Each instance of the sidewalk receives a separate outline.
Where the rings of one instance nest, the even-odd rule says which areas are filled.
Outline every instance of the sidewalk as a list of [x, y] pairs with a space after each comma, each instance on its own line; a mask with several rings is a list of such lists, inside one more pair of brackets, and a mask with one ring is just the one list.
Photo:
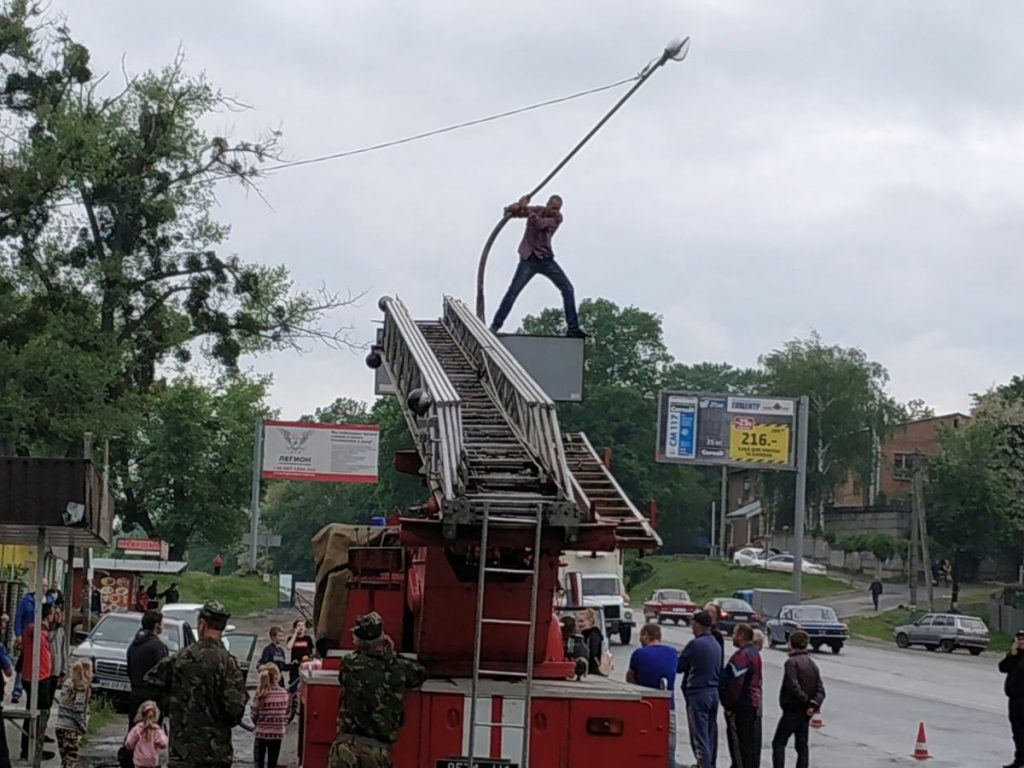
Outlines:
[[[861, 590], [841, 593], [821, 598], [815, 602], [834, 608], [840, 619], [872, 615], [875, 611], [868, 589], [869, 582], [865, 582]], [[909, 587], [905, 584], [884, 584], [880, 601], [879, 612], [895, 609], [909, 604]], [[993, 584], [961, 584], [960, 602], [964, 603], [971, 598], [986, 596], [996, 588]], [[939, 612], [948, 608], [951, 597], [951, 587], [941, 585], [934, 588], [935, 609]], [[919, 610], [925, 605], [927, 600], [927, 585], [918, 585], [917, 598]]]

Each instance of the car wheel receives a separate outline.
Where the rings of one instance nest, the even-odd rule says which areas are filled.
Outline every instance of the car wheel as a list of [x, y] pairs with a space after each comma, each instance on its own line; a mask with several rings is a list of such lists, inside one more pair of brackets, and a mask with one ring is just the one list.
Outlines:
[[775, 639], [773, 633], [769, 627], [766, 632], [767, 638], [769, 643], [769, 647], [772, 648], [776, 647], [778, 643]]
[[663, 618], [660, 613], [656, 615], [656, 620], [658, 624], [663, 624]]
[[619, 631], [619, 636], [620, 642], [624, 645], [629, 645], [631, 638], [631, 627], [621, 627]]
[[933, 652], [937, 650], [938, 646], [934, 644], [929, 644], [925, 645], [926, 650]]
[[899, 633], [896, 637], [896, 643], [898, 647], [903, 648], [908, 648], [910, 644], [908, 635], [905, 633]]
[[816, 641], [811, 643], [812, 649], [815, 651], [819, 651], [822, 645], [822, 643]]
[[981, 648], [971, 647], [973, 648], [969, 648], [969, 652], [970, 652], [972, 656], [976, 656], [980, 655], [983, 651], [983, 649]]
[[843, 645], [842, 643], [832, 643], [831, 646], [832, 653], [836, 655], [842, 651]]
[[688, 627], [691, 626], [691, 620], [689, 619], [684, 618], [682, 621], [683, 625]]
[[947, 653], [951, 653], [954, 651], [955, 647], [954, 641], [950, 639], [945, 639], [940, 642], [940, 647], [943, 652]]
[[674, 625], [678, 626], [680, 622], [680, 619], [678, 618], [674, 618], [673, 621]]

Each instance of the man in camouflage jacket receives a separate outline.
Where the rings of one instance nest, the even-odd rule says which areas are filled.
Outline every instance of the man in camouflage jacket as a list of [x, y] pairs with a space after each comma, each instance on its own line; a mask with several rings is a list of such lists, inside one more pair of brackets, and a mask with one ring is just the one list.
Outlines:
[[358, 617], [353, 628], [356, 650], [343, 660], [339, 675], [341, 690], [336, 738], [331, 750], [328, 763], [329, 768], [392, 768], [391, 746], [396, 739], [402, 722], [404, 693], [408, 690], [420, 687], [426, 679], [426, 673], [422, 666], [396, 654], [392, 640], [384, 633], [380, 615], [374, 612]]
[[244, 676], [236, 660], [223, 646], [221, 638], [230, 614], [220, 602], [211, 600], [204, 603], [197, 622], [199, 641], [162, 660], [146, 674], [145, 683], [159, 693], [161, 706], [170, 719], [170, 768], [208, 768], [233, 765], [232, 729], [241, 723], [248, 699]]

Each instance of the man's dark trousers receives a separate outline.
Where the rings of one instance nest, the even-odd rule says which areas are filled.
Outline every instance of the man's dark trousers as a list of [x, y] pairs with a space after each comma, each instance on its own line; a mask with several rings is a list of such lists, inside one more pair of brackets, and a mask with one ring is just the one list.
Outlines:
[[1024, 766], [1024, 699], [1016, 698], [1011, 698], [1009, 701], [1009, 717], [1015, 750], [1014, 763], [1019, 766]]
[[772, 762], [773, 768], [785, 768], [785, 750], [790, 737], [795, 736], [795, 747], [797, 754], [796, 768], [809, 768], [809, 745], [808, 747], [810, 717], [804, 711], [784, 711], [778, 725], [772, 743], [773, 760]]
[[698, 691], [692, 690], [684, 691], [691, 744], [699, 768], [712, 768], [716, 765], [718, 737], [717, 722], [719, 699], [717, 687]]
[[738, 708], [733, 711], [726, 711], [725, 716], [727, 727], [727, 738], [731, 761], [733, 768], [759, 768], [762, 743], [762, 733], [761, 714], [755, 709], [748, 706]]
[[558, 289], [562, 295], [566, 321], [569, 330], [577, 330], [579, 326], [573, 286], [564, 272], [553, 258], [540, 258], [532, 255], [524, 260], [520, 260], [510, 285], [500, 304], [493, 321], [493, 326], [501, 329], [518, 296], [535, 275], [540, 274], [548, 278]]

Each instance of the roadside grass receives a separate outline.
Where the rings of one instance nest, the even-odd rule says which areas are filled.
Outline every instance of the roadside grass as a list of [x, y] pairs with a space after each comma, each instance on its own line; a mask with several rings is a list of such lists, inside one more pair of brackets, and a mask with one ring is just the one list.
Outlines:
[[[849, 624], [851, 634], [894, 643], [893, 631], [896, 627], [908, 624], [928, 613], [922, 609], [914, 612], [904, 609], [894, 609], [870, 616], [850, 618]], [[962, 614], [983, 618], [987, 625], [988, 606], [987, 602], [968, 602], [961, 605]], [[1002, 632], [990, 630], [990, 650], [998, 652], [1009, 648], [1013, 638]], [[940, 612], [943, 606], [937, 606]]]
[[104, 730], [111, 722], [115, 720], [118, 716], [113, 703], [109, 698], [101, 694], [97, 694], [92, 699], [90, 709], [89, 719], [87, 727], [87, 735], [98, 733]]
[[209, 599], [216, 599], [223, 603], [233, 615], [240, 616], [259, 611], [274, 609], [277, 605], [278, 595], [276, 579], [272, 577], [269, 585], [263, 582], [262, 577], [254, 575], [227, 575], [215, 576], [211, 573], [186, 571], [174, 577], [163, 574], [145, 574], [143, 580], [147, 585], [154, 578], [158, 579], [161, 591], [166, 589], [173, 580], [178, 584], [181, 602], [192, 603], [201, 603]]
[[[742, 568], [717, 560], [703, 560], [673, 556], [652, 556], [644, 559], [654, 568], [653, 574], [630, 590], [631, 603], [636, 607], [651, 596], [656, 589], [667, 588], [686, 589], [695, 602], [702, 603], [714, 597], [730, 597], [736, 590], [754, 588], [789, 589], [792, 585], [792, 575], [754, 568]], [[825, 576], [816, 576], [804, 574], [803, 579], [804, 599], [851, 591], [849, 583]]]

